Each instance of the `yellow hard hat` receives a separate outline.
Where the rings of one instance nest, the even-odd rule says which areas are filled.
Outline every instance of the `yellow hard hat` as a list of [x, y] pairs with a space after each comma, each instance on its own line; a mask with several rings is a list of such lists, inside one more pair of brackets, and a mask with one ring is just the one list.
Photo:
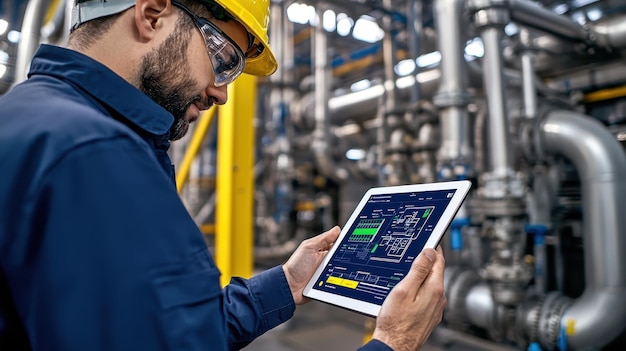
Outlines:
[[[270, 0], [192, 0], [194, 1], [206, 4], [214, 3], [220, 6], [239, 22], [255, 37], [255, 41], [261, 44], [263, 48], [260, 54], [254, 55], [246, 59], [246, 64], [244, 68], [244, 72], [252, 75], [261, 76], [268, 76], [275, 72], [277, 68], [277, 61], [273, 53], [269, 47], [268, 30], [270, 7]], [[74, 0], [74, 6], [72, 10], [72, 29], [77, 28], [80, 24], [96, 18], [114, 14], [125, 10], [135, 5], [135, 0]]]
[[[221, 6], [240, 22], [264, 47], [263, 51], [257, 56], [246, 59], [246, 64], [244, 70], [245, 73], [258, 76], [268, 76], [275, 72], [277, 68], [277, 61], [269, 46], [268, 31], [270, 8], [270, 0], [211, 0]], [[195, 0], [201, 2], [205, 2], [202, 0]]]

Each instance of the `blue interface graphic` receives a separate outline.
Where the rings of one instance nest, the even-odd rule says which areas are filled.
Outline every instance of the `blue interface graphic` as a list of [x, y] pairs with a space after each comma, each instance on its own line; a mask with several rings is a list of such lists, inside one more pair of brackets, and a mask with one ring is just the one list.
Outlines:
[[434, 191], [405, 193], [386, 195], [374, 195], [370, 197], [343, 239], [314, 287], [316, 289], [380, 305], [394, 285], [401, 280], [409, 269], [411, 264], [422, 249], [454, 194], [455, 189]]

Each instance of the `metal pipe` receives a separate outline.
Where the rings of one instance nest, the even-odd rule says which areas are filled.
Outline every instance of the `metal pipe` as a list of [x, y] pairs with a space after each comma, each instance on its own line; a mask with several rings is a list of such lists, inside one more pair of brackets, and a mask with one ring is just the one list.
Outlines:
[[437, 94], [437, 98], [441, 99], [441, 95], [448, 97], [459, 104], [464, 103], [467, 98], [467, 86], [465, 74], [464, 57], [464, 41], [462, 36], [461, 25], [465, 0], [437, 0], [435, 4], [435, 21], [437, 36], [437, 45], [438, 49], [441, 54], [441, 80]]
[[286, 12], [285, 3], [281, 1], [271, 4], [270, 29], [270, 33], [272, 33], [270, 44], [279, 59], [280, 64], [276, 72], [268, 79], [272, 82], [272, 86], [269, 96], [269, 112], [268, 114], [272, 116], [271, 123], [266, 125], [268, 133], [276, 146], [272, 148], [274, 152], [273, 156], [276, 162], [277, 171], [283, 179], [287, 176], [287, 169], [292, 166], [291, 145], [290, 139], [291, 133], [289, 113], [290, 109], [289, 105], [293, 98], [293, 91], [287, 88], [293, 80], [293, 71], [290, 69], [293, 65], [293, 51], [287, 43], [291, 43], [292, 37], [288, 30], [292, 29], [287, 27], [291, 22], [286, 20]]
[[468, 292], [465, 298], [464, 304], [467, 319], [474, 325], [487, 330], [493, 328], [495, 311], [495, 302], [489, 285], [485, 283], [480, 283], [473, 286]]
[[[351, 119], [361, 121], [373, 118], [379, 106], [379, 102], [385, 92], [384, 84], [377, 84], [366, 89], [333, 97], [328, 100], [329, 110], [329, 117], [334, 125], [340, 125]], [[409, 76], [398, 78], [395, 83], [397, 88], [397, 99], [405, 101], [408, 97], [410, 89], [414, 89], [418, 83], [419, 95], [422, 99], [432, 97], [438, 85], [441, 71], [438, 67], [420, 72], [414, 76]], [[303, 104], [304, 115], [312, 115], [311, 110], [312, 104]]]
[[[394, 68], [396, 61], [395, 52], [396, 52], [394, 40], [392, 34], [392, 21], [391, 14], [386, 13], [382, 19], [382, 28], [388, 33], [384, 36], [382, 44], [384, 62], [384, 77], [385, 97], [384, 106], [387, 113], [393, 110], [396, 105], [396, 84]], [[391, 9], [391, 0], [383, 0], [383, 6], [387, 9]]]
[[328, 117], [328, 102], [330, 88], [331, 72], [328, 63], [328, 54], [327, 35], [321, 20], [325, 9], [322, 4], [318, 4], [316, 11], [317, 17], [320, 19], [314, 29], [314, 37], [312, 51], [314, 54], [315, 96], [315, 130], [313, 134], [314, 138], [312, 145], [312, 150], [314, 154], [317, 165], [322, 173], [335, 181], [342, 182], [348, 178], [348, 170], [339, 166], [332, 160], [332, 151], [329, 144], [331, 135], [329, 128]]
[[606, 47], [618, 48], [622, 48], [626, 47], [626, 16], [622, 15], [608, 19], [604, 19], [592, 24], [591, 27], [591, 31], [594, 35], [598, 43]]
[[585, 41], [590, 40], [587, 32], [583, 26], [573, 20], [563, 16], [559, 15], [554, 12], [535, 3], [527, 0], [508, 0], [511, 11], [511, 16], [514, 21], [522, 25], [529, 26], [554, 35], [568, 39], [580, 40]]
[[58, 0], [60, 1], [53, 0], [44, 19], [44, 23], [41, 32], [41, 42], [62, 46], [66, 46], [68, 42], [71, 26], [71, 16], [73, 5], [76, 0]]
[[[333, 125], [341, 125], [350, 120], [357, 122], [363, 122], [375, 117], [382, 97], [385, 91], [383, 84], [376, 84], [366, 89], [355, 92], [341, 94], [328, 99], [328, 120]], [[409, 97], [409, 90], [418, 86], [420, 99], [432, 99], [440, 85], [442, 71], [438, 66], [421, 71], [415, 75], [400, 77], [395, 81], [398, 101], [407, 101]], [[309, 120], [314, 119], [315, 111], [315, 98], [310, 94], [302, 97], [297, 107], [298, 114]], [[466, 69], [469, 87], [482, 88], [482, 69], [478, 67], [474, 69]], [[463, 62], [466, 68], [468, 63]]]
[[502, 54], [501, 41], [503, 30], [500, 28], [490, 26], [482, 27], [481, 36], [484, 43], [484, 50], [483, 73], [488, 105], [488, 114], [489, 146], [490, 150], [489, 155], [490, 163], [489, 168], [494, 175], [501, 176], [505, 176], [509, 174], [512, 167], [512, 155], [509, 135], [508, 122], [508, 115], [506, 107], [506, 87], [503, 74], [503, 59]]
[[566, 93], [582, 89], [587, 90], [594, 89], [621, 84], [626, 80], [626, 72], [623, 62], [614, 62], [608, 64], [600, 65], [596, 65], [590, 68], [588, 67], [584, 70], [561, 76], [549, 81], [547, 84], [548, 88], [561, 92]]
[[584, 225], [583, 241], [584, 245], [585, 279], [586, 285], [583, 294], [564, 313], [561, 319], [561, 325], [567, 329], [567, 343], [572, 349], [579, 350], [597, 349], [611, 341], [623, 332], [626, 325], [626, 305], [623, 300], [626, 295], [626, 235], [626, 218], [622, 204], [626, 196], [626, 156], [621, 146], [602, 124], [592, 118], [570, 111], [554, 111], [547, 116], [540, 126], [538, 140], [547, 152], [565, 155], [573, 162], [578, 172], [581, 183]]
[[466, 108], [470, 101], [467, 89], [467, 74], [465, 69], [464, 48], [464, 42], [462, 35], [461, 25], [465, 0], [437, 0], [435, 4], [435, 22], [438, 35], [437, 40], [438, 48], [441, 54], [441, 79], [438, 91], [433, 100], [436, 106], [440, 108], [440, 124], [442, 139], [442, 143], [438, 153], [438, 159], [446, 161], [471, 158], [471, 148], [469, 142], [469, 123]]
[[26, 79], [32, 57], [40, 45], [41, 35], [41, 30], [44, 20], [46, 12], [52, 0], [30, 0], [27, 5], [24, 15], [21, 30], [21, 36], [18, 48], [14, 84], [18, 84]]
[[[396, 47], [393, 36], [391, 34], [393, 30], [391, 14], [388, 12], [392, 9], [392, 0], [383, 0], [383, 7], [389, 11], [386, 11], [382, 18], [382, 29], [387, 33], [384, 37], [382, 43], [383, 54], [384, 90], [384, 97], [378, 108], [377, 117], [378, 122], [377, 139], [377, 161], [378, 167], [381, 171], [378, 174], [378, 184], [387, 185], [397, 184], [405, 181], [401, 167], [391, 160], [399, 156], [394, 152], [387, 153], [391, 149], [403, 149], [402, 145], [393, 145], [393, 136], [400, 123], [400, 118], [397, 113], [392, 113], [397, 105], [396, 76], [394, 68], [397, 61], [396, 56]], [[381, 172], [384, 168], [387, 172]]]
[[530, 47], [532, 42], [530, 31], [526, 28], [522, 28], [520, 31], [520, 39], [524, 48], [521, 54], [522, 75], [524, 110], [525, 116], [528, 118], [534, 118], [537, 114], [537, 91], [534, 83], [535, 79], [535, 75], [533, 67], [534, 55], [533, 49]]
[[[407, 1], [406, 5], [407, 7], [407, 13], [408, 49], [410, 58], [414, 59], [419, 56], [421, 48], [421, 35], [423, 26], [422, 5], [421, 1]], [[419, 93], [419, 83], [416, 83], [409, 91], [409, 103], [412, 105], [418, 102], [420, 98]]]

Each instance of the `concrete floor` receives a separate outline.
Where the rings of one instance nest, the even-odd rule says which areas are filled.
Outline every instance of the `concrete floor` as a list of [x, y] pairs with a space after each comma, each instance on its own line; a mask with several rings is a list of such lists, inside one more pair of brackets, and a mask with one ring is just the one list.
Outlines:
[[[294, 317], [289, 321], [266, 333], [258, 338], [244, 349], [244, 351], [346, 351], [355, 350], [362, 345], [366, 334], [366, 320], [372, 320], [360, 314], [315, 301], [311, 301], [305, 305], [297, 307]], [[518, 349], [487, 342], [480, 339], [460, 335], [448, 329], [438, 328], [433, 332], [428, 343], [419, 351], [521, 351]]]
[[[355, 350], [362, 345], [366, 334], [366, 321], [369, 317], [318, 302], [312, 301], [307, 304], [298, 307], [293, 318], [286, 323], [268, 332], [242, 350], [246, 351], [344, 351]], [[426, 345], [421, 351], [443, 351], [440, 347]]]
[[248, 351], [340, 351], [355, 350], [362, 344], [365, 334], [365, 321], [368, 317], [315, 301], [312, 301], [304, 305], [298, 306], [292, 319], [258, 338], [243, 350]]

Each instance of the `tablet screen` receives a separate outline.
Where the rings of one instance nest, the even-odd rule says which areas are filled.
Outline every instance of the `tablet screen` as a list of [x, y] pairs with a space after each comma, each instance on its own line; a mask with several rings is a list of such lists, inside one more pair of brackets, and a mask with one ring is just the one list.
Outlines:
[[371, 195], [352, 224], [347, 233], [339, 243], [332, 257], [325, 267], [312, 289], [340, 295], [350, 298], [381, 305], [392, 287], [404, 277], [413, 261], [421, 251], [455, 193], [455, 189], [413, 192], [390, 194]]

